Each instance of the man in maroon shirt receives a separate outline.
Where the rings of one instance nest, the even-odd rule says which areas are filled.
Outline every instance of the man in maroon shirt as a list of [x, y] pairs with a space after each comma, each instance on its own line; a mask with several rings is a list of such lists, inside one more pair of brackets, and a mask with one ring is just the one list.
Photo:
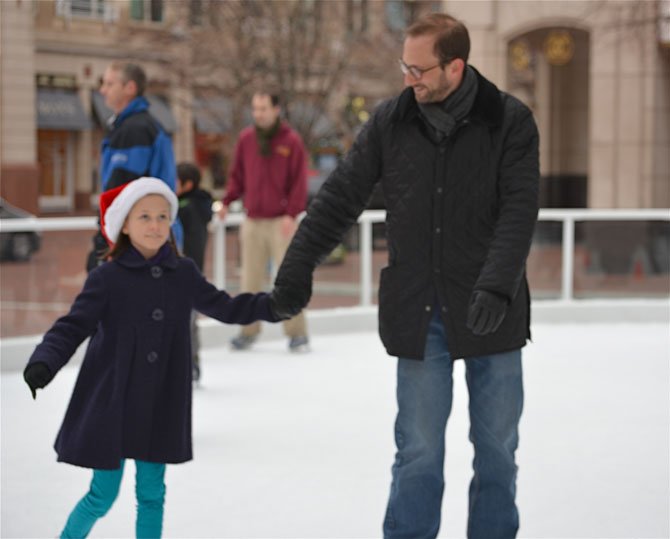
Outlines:
[[[241, 239], [242, 267], [241, 290], [245, 292], [261, 291], [269, 277], [267, 273], [270, 261], [278, 267], [296, 229], [296, 217], [305, 210], [307, 194], [307, 154], [301, 138], [288, 124], [280, 119], [279, 96], [265, 92], [256, 92], [252, 99], [252, 109], [254, 124], [242, 130], [239, 137], [219, 218], [225, 218], [230, 203], [242, 197], [246, 215], [240, 231]], [[302, 312], [295, 317], [284, 322], [284, 330], [289, 339], [289, 350], [294, 351], [308, 351], [308, 342], [305, 318]], [[260, 323], [243, 326], [240, 334], [231, 340], [231, 345], [234, 349], [241, 350], [249, 348], [260, 332]]]

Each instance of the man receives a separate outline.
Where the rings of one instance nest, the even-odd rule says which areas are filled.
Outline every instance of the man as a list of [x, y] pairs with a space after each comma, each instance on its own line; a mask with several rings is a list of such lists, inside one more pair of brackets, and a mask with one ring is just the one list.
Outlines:
[[397, 377], [398, 413], [395, 428], [397, 452], [383, 530], [386, 538], [424, 538], [437, 536], [444, 483], [443, 474], [445, 428], [452, 404], [452, 368], [454, 360], [464, 357], [470, 401], [471, 440], [475, 449], [474, 474], [469, 493], [468, 538], [514, 537], [519, 526], [515, 500], [516, 468], [515, 455], [523, 400], [521, 350], [529, 336], [529, 294], [524, 270], [538, 210], [538, 133], [530, 110], [519, 101], [499, 90], [467, 63], [470, 44], [466, 27], [446, 14], [430, 14], [407, 28], [400, 65], [406, 87], [400, 95], [383, 103], [362, 130], [347, 156], [324, 184], [297, 231], [277, 275], [273, 295], [276, 311], [284, 317], [298, 311], [310, 299], [313, 269], [339, 241], [361, 213], [376, 183], [381, 181], [387, 212], [388, 266], [382, 270], [379, 291], [379, 333], [389, 355], [398, 356]]
[[[243, 129], [237, 143], [222, 208], [219, 212], [220, 219], [225, 219], [230, 203], [242, 197], [247, 216], [241, 227], [241, 291], [254, 292], [262, 290], [267, 280], [268, 269], [271, 262], [278, 266], [295, 231], [297, 216], [305, 209], [307, 194], [307, 154], [300, 136], [285, 122], [281, 121], [278, 95], [262, 91], [254, 94], [252, 98], [252, 110], [254, 125]], [[309, 350], [305, 314], [298, 310], [293, 318], [284, 322], [284, 330], [289, 339], [289, 350], [296, 352]], [[232, 349], [241, 350], [248, 349], [256, 339], [260, 331], [260, 322], [243, 327], [240, 334], [231, 340]]]
[[[149, 103], [143, 96], [146, 86], [146, 75], [141, 67], [132, 63], [114, 62], [105, 70], [100, 91], [104, 98], [106, 104], [114, 113], [108, 122], [108, 134], [102, 142], [100, 173], [103, 192], [144, 176], [156, 177], [162, 180], [174, 190], [176, 186], [176, 167], [171, 140], [157, 121], [148, 113]], [[87, 270], [89, 271], [99, 263], [99, 255], [107, 249], [107, 242], [99, 231], [93, 238], [94, 248], [88, 257]], [[177, 244], [181, 246], [183, 235], [181, 224], [176, 221], [173, 230]]]

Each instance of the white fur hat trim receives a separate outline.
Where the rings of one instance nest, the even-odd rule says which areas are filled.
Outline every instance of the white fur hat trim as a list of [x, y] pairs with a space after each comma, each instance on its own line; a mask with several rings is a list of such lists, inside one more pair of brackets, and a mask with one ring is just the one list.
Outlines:
[[115, 197], [104, 213], [102, 217], [105, 235], [112, 243], [116, 243], [127, 216], [135, 203], [146, 195], [155, 194], [162, 195], [168, 200], [171, 210], [171, 222], [175, 221], [178, 210], [178, 198], [172, 190], [166, 183], [159, 179], [151, 177], [142, 177], [127, 184]]

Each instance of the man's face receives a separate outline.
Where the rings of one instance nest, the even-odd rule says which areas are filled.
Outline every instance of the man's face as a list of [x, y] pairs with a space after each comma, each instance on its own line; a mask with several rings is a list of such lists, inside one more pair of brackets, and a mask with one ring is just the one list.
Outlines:
[[121, 71], [108, 67], [105, 71], [100, 91], [105, 99], [105, 104], [117, 114], [118, 114], [127, 106], [130, 101], [136, 97], [136, 85], [132, 80], [124, 83]]
[[268, 129], [274, 125], [280, 113], [280, 107], [272, 105], [271, 96], [264, 94], [255, 94], [252, 99], [252, 113], [255, 125], [261, 129]]
[[[404, 75], [404, 85], [413, 87], [416, 100], [420, 103], [430, 103], [442, 101], [457, 88], [461, 81], [464, 63], [459, 58], [444, 66], [439, 66], [422, 73], [418, 79], [408, 73]], [[434, 35], [422, 35], [414, 37], [407, 37], [404, 42], [402, 60], [408, 66], [414, 66], [420, 69], [428, 69], [439, 64], [440, 60], [434, 53]]]

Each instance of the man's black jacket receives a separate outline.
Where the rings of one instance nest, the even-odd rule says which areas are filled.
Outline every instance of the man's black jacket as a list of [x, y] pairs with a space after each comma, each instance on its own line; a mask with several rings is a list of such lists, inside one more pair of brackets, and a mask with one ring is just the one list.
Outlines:
[[[501, 352], [523, 347], [530, 336], [529, 294], [524, 270], [538, 211], [538, 133], [531, 111], [515, 98], [499, 90], [478, 73], [478, 92], [470, 113], [441, 144], [434, 140], [422, 119], [411, 87], [381, 105], [363, 128], [347, 156], [325, 182], [307, 212], [287, 252], [275, 283], [287, 290], [311, 287], [311, 270], [333, 249], [363, 210], [377, 182], [381, 182], [387, 212], [386, 226], [389, 254], [388, 266], [382, 269], [379, 290], [379, 333], [389, 355], [419, 359], [423, 357], [428, 327], [434, 309], [440, 309], [453, 359]], [[506, 317], [495, 333], [477, 337], [466, 327], [467, 309], [473, 290], [488, 290], [509, 299]]]

